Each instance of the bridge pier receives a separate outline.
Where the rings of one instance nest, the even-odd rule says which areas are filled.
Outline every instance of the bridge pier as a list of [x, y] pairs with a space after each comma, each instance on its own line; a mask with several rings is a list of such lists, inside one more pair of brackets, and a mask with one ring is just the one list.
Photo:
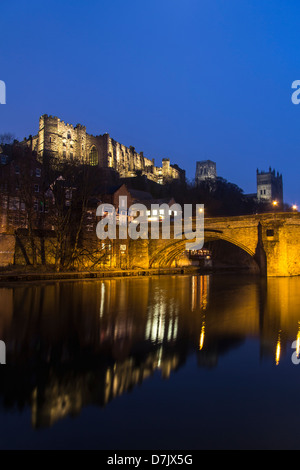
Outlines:
[[[299, 255], [300, 241], [300, 213], [268, 213], [243, 216], [212, 218], [206, 218], [204, 223], [205, 231], [205, 241], [212, 241], [223, 240], [235, 245], [247, 253], [257, 264], [263, 277], [300, 276], [300, 259]], [[149, 262], [157, 266], [161, 264], [168, 263], [180, 249], [184, 250], [184, 242], [179, 242], [176, 240], [154, 241], [149, 239]]]
[[256, 249], [254, 257], [253, 257], [256, 262], [258, 265], [260, 270], [260, 274], [263, 278], [267, 276], [267, 256], [264, 248], [262, 235], [263, 233], [263, 229], [261, 223], [259, 222], [257, 230], [258, 234], [258, 240]]
[[[247, 253], [251, 262], [255, 261], [259, 268], [262, 276], [274, 277], [287, 276], [300, 276], [300, 259], [299, 255], [300, 241], [300, 213], [271, 213], [232, 217], [206, 218], [204, 223], [205, 231], [205, 241], [223, 240], [236, 246]], [[99, 240], [92, 234], [84, 240], [85, 255], [78, 259], [78, 266], [88, 269], [96, 264], [97, 268], [119, 269], [137, 269], [164, 268], [185, 265], [187, 261], [182, 256], [186, 248], [186, 240], [184, 236], [180, 239], [158, 239], [134, 240], [129, 239], [121, 240]], [[0, 267], [15, 263], [24, 264], [24, 257], [15, 241], [15, 235], [1, 234], [0, 239]], [[23, 246], [28, 247], [28, 253], [31, 253], [28, 237], [24, 233], [23, 240]], [[48, 250], [47, 264], [53, 264], [52, 251]], [[49, 238], [45, 240], [46, 246], [52, 246]]]
[[300, 239], [300, 224], [299, 218], [288, 219], [276, 216], [264, 226], [263, 235], [263, 244], [267, 259], [267, 274], [269, 277], [292, 276], [300, 276], [300, 261], [299, 257]]

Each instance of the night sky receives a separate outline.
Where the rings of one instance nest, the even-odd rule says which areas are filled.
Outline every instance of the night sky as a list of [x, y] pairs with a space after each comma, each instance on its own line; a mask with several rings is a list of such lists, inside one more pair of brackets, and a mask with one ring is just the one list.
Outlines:
[[1, 0], [0, 80], [5, 80], [7, 89], [7, 105], [0, 105], [0, 133], [11, 132], [19, 139], [38, 132], [38, 117], [43, 114], [56, 115], [66, 122], [86, 124], [87, 132], [96, 135], [107, 132], [116, 140], [128, 146], [132, 145], [160, 165], [162, 158], [167, 157], [185, 169], [189, 179], [193, 179], [197, 160], [211, 159], [217, 162], [217, 174], [238, 185], [247, 193], [256, 192], [256, 169], [267, 170], [271, 166], [283, 174], [285, 202], [300, 204], [299, 176], [300, 164], [300, 107], [291, 102], [292, 81], [300, 79], [299, 44], [300, 3], [293, 0], [125, 0], [69, 1]]

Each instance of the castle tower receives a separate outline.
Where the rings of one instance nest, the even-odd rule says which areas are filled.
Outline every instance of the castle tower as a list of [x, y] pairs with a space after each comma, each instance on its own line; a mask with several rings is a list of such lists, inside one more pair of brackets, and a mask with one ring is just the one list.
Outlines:
[[58, 137], [58, 118], [46, 115], [42, 115], [39, 120], [38, 146], [38, 156], [42, 159], [45, 153], [54, 155], [57, 151]]
[[134, 177], [139, 172], [155, 182], [162, 184], [169, 180], [185, 178], [185, 172], [176, 165], [171, 165], [169, 159], [163, 159], [162, 167], [156, 167], [153, 160], [146, 158], [142, 152], [138, 153], [133, 146], [128, 147], [116, 141], [107, 133], [100, 135], [92, 135], [87, 133], [85, 126], [78, 124], [74, 127], [55, 116], [44, 114], [39, 121], [39, 130], [38, 134], [25, 141], [26, 146], [31, 146], [33, 151], [37, 152], [39, 159], [42, 163], [45, 157], [52, 157], [59, 162], [75, 162], [80, 164], [84, 163], [90, 165], [110, 169], [119, 174], [120, 178]]
[[216, 163], [210, 160], [206, 160], [204, 161], [198, 161], [196, 164], [196, 168], [195, 181], [197, 185], [201, 182], [207, 180], [216, 180], [217, 176], [216, 165]]
[[272, 172], [271, 166], [268, 172], [265, 172], [257, 170], [257, 199], [262, 202], [271, 203], [275, 201], [282, 205], [283, 203], [283, 181], [282, 174], [276, 173], [274, 169]]

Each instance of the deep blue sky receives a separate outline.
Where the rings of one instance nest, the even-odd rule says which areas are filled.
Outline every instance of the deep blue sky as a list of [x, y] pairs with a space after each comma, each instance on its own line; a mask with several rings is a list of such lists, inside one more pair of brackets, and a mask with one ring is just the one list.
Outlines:
[[132, 145], [159, 164], [164, 156], [186, 169], [188, 178], [194, 178], [196, 161], [209, 158], [217, 162], [218, 174], [243, 188], [246, 193], [256, 191], [256, 168], [267, 170], [270, 165], [283, 173], [285, 201], [300, 204], [299, 176], [300, 164], [300, 107], [291, 103], [291, 83], [300, 78], [299, 43], [300, 2], [293, 0], [68, 0], [45, 2], [33, 0], [1, 0], [0, 80], [5, 80], [7, 88], [7, 105], [0, 105], [0, 132], [10, 131], [19, 139], [38, 132], [38, 117], [43, 114], [57, 115], [66, 122], [86, 124], [88, 133], [99, 134], [107, 132], [115, 139], [126, 145]]

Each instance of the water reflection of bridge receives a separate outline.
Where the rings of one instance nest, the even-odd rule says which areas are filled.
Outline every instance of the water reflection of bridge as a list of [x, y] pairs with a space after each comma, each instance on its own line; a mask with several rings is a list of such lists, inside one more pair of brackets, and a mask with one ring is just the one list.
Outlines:
[[263, 280], [250, 278], [242, 280], [221, 276], [164, 276], [155, 278], [109, 280], [101, 282], [57, 283], [0, 290], [0, 338], [7, 342], [7, 365], [3, 371], [7, 380], [1, 380], [0, 390], [6, 407], [15, 404], [31, 406], [34, 426], [48, 426], [66, 415], [79, 413], [82, 408], [91, 403], [104, 406], [117, 397], [131, 390], [159, 371], [165, 379], [182, 366], [190, 354], [197, 353], [199, 366], [208, 367], [217, 366], [219, 357], [248, 338], [259, 338], [261, 355], [279, 361], [290, 343], [296, 339], [300, 317], [299, 278], [288, 278]]

